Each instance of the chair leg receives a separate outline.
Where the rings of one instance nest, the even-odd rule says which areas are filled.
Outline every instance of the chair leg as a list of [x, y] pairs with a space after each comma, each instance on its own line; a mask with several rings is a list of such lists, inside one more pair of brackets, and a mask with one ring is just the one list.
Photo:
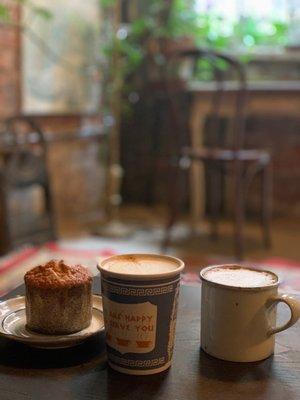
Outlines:
[[49, 228], [51, 240], [55, 240], [57, 238], [56, 233], [56, 226], [54, 218], [55, 218], [54, 213], [51, 195], [50, 190], [51, 190], [48, 184], [43, 186], [45, 198], [45, 205], [46, 211], [48, 215], [49, 221]]
[[210, 211], [211, 223], [211, 239], [214, 240], [218, 239], [219, 234], [218, 229], [219, 210], [220, 204], [220, 172], [212, 165], [209, 166], [210, 170], [210, 203], [211, 207]]
[[272, 172], [272, 164], [269, 162], [262, 171], [262, 212], [261, 219], [262, 225], [263, 243], [266, 248], [270, 248], [272, 244], [271, 235], [271, 230], [272, 208], [272, 179], [273, 181]]
[[167, 195], [168, 197], [169, 214], [165, 229], [164, 236], [161, 245], [161, 251], [166, 251], [170, 243], [171, 237], [171, 232], [174, 225], [178, 218], [182, 201], [183, 193], [184, 193], [183, 188], [183, 171], [181, 171], [180, 166], [170, 167], [170, 173], [169, 178], [167, 183], [168, 191]]
[[11, 240], [8, 219], [8, 213], [7, 200], [6, 198], [7, 194], [7, 190], [5, 184], [5, 180], [4, 175], [0, 170], [0, 255], [3, 255], [9, 251], [11, 247]]
[[235, 256], [238, 261], [243, 260], [244, 254], [244, 231], [245, 209], [245, 204], [243, 184], [242, 173], [243, 166], [241, 161], [237, 160], [235, 170], [235, 198], [236, 202], [234, 206], [235, 208], [234, 212], [235, 216], [235, 234], [234, 232], [235, 240]]

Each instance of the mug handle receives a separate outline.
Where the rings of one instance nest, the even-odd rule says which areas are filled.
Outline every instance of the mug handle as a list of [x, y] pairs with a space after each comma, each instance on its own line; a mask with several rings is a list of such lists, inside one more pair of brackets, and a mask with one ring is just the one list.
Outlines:
[[296, 323], [300, 317], [300, 302], [294, 297], [286, 294], [282, 294], [282, 295], [275, 296], [270, 299], [271, 303], [277, 304], [280, 302], [287, 304], [290, 309], [291, 315], [290, 319], [284, 324], [280, 326], [274, 328], [270, 328], [269, 332], [268, 330], [268, 335], [270, 336], [277, 333], [287, 329]]

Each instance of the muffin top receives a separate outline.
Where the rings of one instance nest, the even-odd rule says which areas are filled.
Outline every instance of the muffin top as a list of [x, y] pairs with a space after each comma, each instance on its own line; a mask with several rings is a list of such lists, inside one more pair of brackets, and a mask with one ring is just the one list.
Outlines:
[[92, 278], [87, 269], [80, 265], [69, 266], [62, 260], [51, 260], [45, 264], [35, 267], [26, 273], [24, 277], [25, 284], [33, 287], [49, 289], [62, 288], [68, 288], [81, 285], [82, 284], [91, 283]]

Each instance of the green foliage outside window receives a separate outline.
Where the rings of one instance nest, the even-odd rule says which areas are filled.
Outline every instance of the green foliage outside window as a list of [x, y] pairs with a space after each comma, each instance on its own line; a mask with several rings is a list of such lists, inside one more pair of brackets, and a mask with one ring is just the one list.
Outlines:
[[[257, 19], [253, 17], [244, 17], [237, 21], [227, 19], [214, 13], [204, 14], [199, 14], [195, 9], [193, 0], [173, 0], [166, 23], [161, 23], [160, 15], [166, 4], [166, 0], [153, 0], [148, 2], [141, 16], [129, 24], [126, 37], [114, 37], [105, 44], [104, 52], [109, 57], [115, 50], [125, 59], [123, 73], [127, 76], [140, 65], [146, 54], [145, 42], [147, 38], [180, 40], [182, 38], [190, 38], [197, 46], [228, 51], [237, 51], [250, 54], [261, 46], [270, 48], [283, 47], [287, 42], [288, 27], [286, 22], [271, 19], [267, 20]], [[203, 70], [202, 79], [207, 80], [211, 79], [210, 67], [203, 62]], [[101, 0], [102, 7], [110, 7], [115, 4], [117, 0]], [[244, 60], [247, 61], [247, 55]]]

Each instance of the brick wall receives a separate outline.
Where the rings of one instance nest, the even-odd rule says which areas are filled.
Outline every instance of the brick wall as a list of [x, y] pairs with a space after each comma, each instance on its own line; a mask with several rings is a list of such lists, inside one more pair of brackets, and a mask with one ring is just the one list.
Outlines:
[[[20, 106], [19, 85], [19, 80], [20, 76], [19, 71], [19, 34], [17, 29], [7, 25], [0, 25], [0, 119], [11, 115], [18, 112]], [[18, 9], [15, 7], [11, 7], [10, 12], [13, 20], [18, 18]]]

